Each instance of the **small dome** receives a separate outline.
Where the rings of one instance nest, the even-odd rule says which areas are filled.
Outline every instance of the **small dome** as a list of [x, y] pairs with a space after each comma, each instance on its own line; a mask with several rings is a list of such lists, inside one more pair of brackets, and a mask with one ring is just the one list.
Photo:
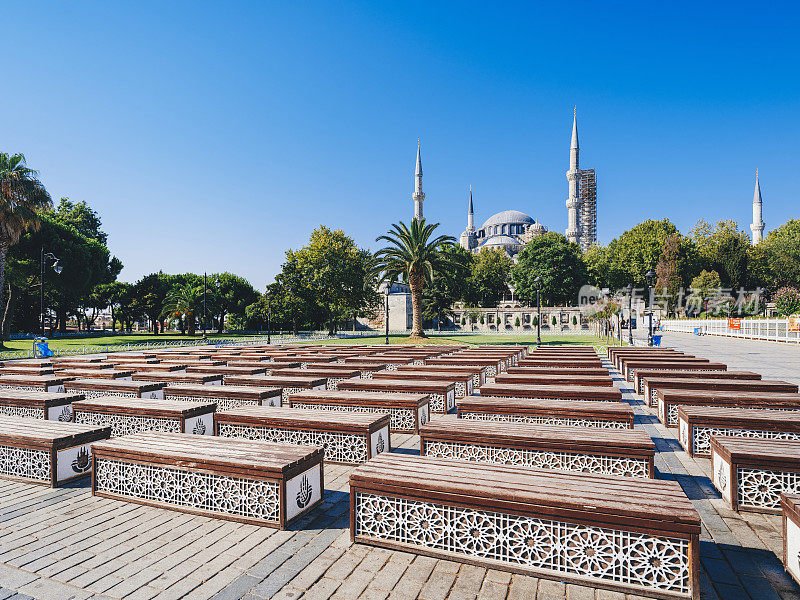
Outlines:
[[497, 235], [487, 238], [480, 246], [520, 246], [520, 241], [516, 238], [506, 235]]
[[491, 226], [507, 224], [531, 224], [535, 222], [533, 218], [522, 212], [514, 210], [507, 210], [497, 213], [486, 220], [482, 226], [484, 228]]
[[545, 231], [545, 227], [540, 223], [537, 220], [531, 227], [533, 230], [538, 231]]

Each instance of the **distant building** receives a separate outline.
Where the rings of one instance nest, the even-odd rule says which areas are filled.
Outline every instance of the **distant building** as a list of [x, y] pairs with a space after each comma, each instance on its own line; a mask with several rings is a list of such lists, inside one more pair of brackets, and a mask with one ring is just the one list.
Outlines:
[[752, 234], [752, 244], [755, 245], [761, 242], [763, 238], [763, 233], [765, 228], [765, 224], [762, 217], [762, 200], [759, 182], [758, 170], [756, 170], [756, 178], [753, 202], [753, 221], [750, 227]]

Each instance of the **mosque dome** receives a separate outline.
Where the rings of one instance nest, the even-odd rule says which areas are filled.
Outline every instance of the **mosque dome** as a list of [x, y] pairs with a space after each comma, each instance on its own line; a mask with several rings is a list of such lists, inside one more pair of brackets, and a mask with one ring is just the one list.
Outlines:
[[488, 238], [482, 243], [479, 245], [482, 247], [493, 247], [500, 246], [504, 247], [513, 246], [519, 246], [520, 242], [517, 238], [507, 235], [495, 235]]
[[481, 229], [492, 226], [514, 224], [532, 224], [536, 221], [532, 217], [520, 211], [512, 210], [507, 210], [495, 214], [485, 221]]

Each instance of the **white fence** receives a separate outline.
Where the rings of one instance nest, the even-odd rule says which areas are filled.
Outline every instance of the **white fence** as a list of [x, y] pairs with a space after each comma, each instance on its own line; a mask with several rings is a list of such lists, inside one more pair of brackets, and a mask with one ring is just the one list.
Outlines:
[[[690, 319], [662, 320], [661, 324], [664, 331], [671, 331], [702, 335], [711, 335], [800, 344], [800, 331], [796, 330], [799, 322], [793, 319], [791, 326], [789, 318], [770, 318], [768, 319], [735, 319], [729, 324], [728, 319]], [[737, 324], [739, 328], [735, 328]]]

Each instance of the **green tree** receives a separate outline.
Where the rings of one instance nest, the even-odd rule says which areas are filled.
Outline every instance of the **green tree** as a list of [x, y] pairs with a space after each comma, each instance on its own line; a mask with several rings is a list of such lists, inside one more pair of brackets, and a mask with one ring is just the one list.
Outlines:
[[757, 248], [763, 247], [765, 261], [768, 265], [772, 289], [790, 286], [800, 288], [800, 219], [791, 219], [776, 229], [772, 230]]
[[154, 334], [163, 333], [163, 326], [159, 327], [161, 322], [161, 316], [167, 296], [174, 285], [178, 282], [175, 276], [165, 274], [160, 271], [145, 276], [134, 284], [134, 293], [137, 298], [137, 303], [142, 314], [148, 318], [152, 324]]
[[665, 240], [670, 235], [678, 233], [677, 227], [667, 219], [659, 221], [648, 220], [635, 226], [610, 242], [607, 249], [609, 256], [609, 281], [611, 289], [618, 289], [631, 284], [640, 287], [644, 286], [644, 277], [647, 272], [655, 269], [662, 252]]
[[472, 302], [484, 307], [491, 307], [496, 305], [508, 291], [509, 276], [513, 262], [502, 248], [483, 248], [474, 256], [469, 284], [472, 291], [468, 299]]
[[95, 292], [104, 304], [104, 306], [109, 308], [111, 316], [112, 328], [113, 333], [116, 329], [116, 321], [118, 309], [128, 293], [131, 284], [117, 281], [100, 284], [95, 288]]
[[[258, 300], [259, 294], [245, 278], [229, 272], [217, 273], [206, 278], [207, 281], [207, 313], [217, 315], [218, 333], [222, 333], [226, 322], [227, 316], [231, 315], [243, 320], [246, 315], [246, 308]], [[237, 329], [243, 329], [243, 325]], [[212, 303], [208, 302], [210, 297]], [[215, 310], [211, 310], [212, 305]], [[236, 322], [241, 324], [241, 320]]]
[[59, 222], [72, 227], [83, 236], [94, 239], [103, 245], [107, 244], [108, 235], [101, 230], [102, 223], [98, 213], [91, 208], [85, 201], [74, 203], [67, 198], [61, 198], [57, 207], [51, 213]]
[[[10, 247], [17, 243], [24, 232], [37, 230], [40, 222], [38, 212], [48, 208], [52, 205], [51, 197], [38, 177], [38, 171], [28, 168], [23, 154], [14, 154], [0, 153], [0, 304], [1, 306], [5, 289], [5, 269], [7, 257]], [[0, 348], [4, 348], [3, 341], [8, 333], [4, 330], [0, 339]]]
[[589, 282], [589, 274], [586, 264], [582, 258], [578, 244], [569, 242], [564, 235], [554, 232], [549, 232], [530, 240], [519, 254], [517, 262], [511, 270], [511, 280], [518, 296], [529, 302], [536, 302], [536, 285], [534, 281], [537, 276], [541, 278], [541, 296], [543, 304], [558, 305], [568, 305], [576, 302], [580, 288]]
[[656, 292], [663, 295], [667, 303], [668, 312], [674, 312], [681, 288], [687, 287], [696, 265], [696, 254], [692, 241], [678, 233], [666, 235], [659, 260], [655, 269], [657, 280], [655, 286]]
[[736, 222], [732, 220], [720, 220], [715, 227], [701, 219], [693, 229], [691, 235], [700, 257], [702, 269], [713, 270], [719, 273], [723, 287], [733, 288], [748, 285], [748, 250], [751, 246], [749, 238], [745, 232], [739, 230]]
[[700, 274], [693, 279], [691, 283], [691, 288], [694, 294], [700, 298], [703, 312], [707, 311], [709, 298], [714, 297], [719, 294], [719, 291], [722, 286], [721, 280], [719, 274], [715, 271], [710, 271], [703, 270]]
[[583, 260], [586, 265], [590, 284], [595, 286], [600, 289], [608, 288], [613, 289], [620, 287], [619, 283], [626, 279], [625, 274], [615, 270], [616, 268], [612, 263], [610, 251], [608, 247], [595, 244], [590, 247], [582, 256]]
[[389, 245], [376, 252], [375, 270], [382, 272], [380, 280], [390, 283], [402, 279], [409, 284], [412, 302], [413, 324], [410, 338], [425, 337], [422, 325], [422, 296], [426, 280], [431, 282], [434, 272], [449, 269], [449, 255], [443, 252], [444, 248], [454, 243], [455, 239], [451, 236], [443, 235], [432, 237], [439, 224], [426, 224], [424, 219], [413, 219], [410, 227], [401, 222], [393, 225], [386, 235], [379, 236], [375, 241], [384, 241]]
[[190, 283], [175, 284], [167, 293], [159, 319], [176, 319], [180, 322], [181, 333], [187, 333], [190, 337], [195, 335], [198, 314], [202, 309], [202, 286], [196, 286]]
[[435, 271], [429, 285], [424, 288], [423, 295], [423, 317], [428, 320], [436, 320], [439, 328], [455, 302], [466, 299], [470, 291], [469, 280], [474, 256], [468, 251], [457, 245], [451, 245], [443, 248], [441, 252], [446, 256], [444, 263], [450, 265], [448, 269], [441, 271]]
[[784, 287], [777, 291], [774, 298], [775, 304], [778, 311], [782, 316], [790, 316], [800, 312], [800, 292], [798, 289], [790, 287]]

